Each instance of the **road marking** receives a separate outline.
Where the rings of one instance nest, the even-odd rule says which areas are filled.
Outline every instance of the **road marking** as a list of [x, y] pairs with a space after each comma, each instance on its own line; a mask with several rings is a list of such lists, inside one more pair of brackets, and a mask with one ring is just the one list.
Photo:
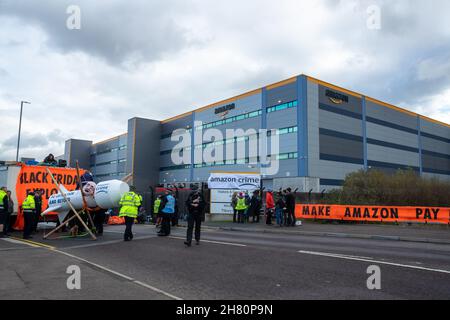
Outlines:
[[[3, 240], [10, 243], [16, 244], [27, 245], [31, 245], [26, 243], [25, 243], [21, 241], [11, 238], [2, 238], [2, 240]], [[39, 247], [40, 246], [34, 245], [31, 246], [35, 247]]]
[[374, 263], [400, 267], [413, 269], [425, 271], [437, 272], [441, 273], [450, 274], [449, 270], [436, 269], [417, 266], [412, 265], [408, 265], [377, 260], [358, 257], [339, 254], [328, 253], [320, 252], [306, 251], [300, 250], [299, 253], [320, 256], [329, 257], [342, 259], [358, 261]]
[[[235, 243], [224, 242], [208, 240], [201, 240], [201, 242], [211, 243], [216, 244], [227, 245], [241, 247], [246, 247], [247, 245]], [[181, 237], [169, 236], [169, 238], [183, 240], [185, 240], [185, 238]]]
[[32, 241], [27, 239], [23, 239], [14, 237], [11, 237], [9, 238], [15, 240], [24, 244], [27, 244], [34, 247], [41, 247], [46, 248], [51, 250], [55, 249], [55, 247], [48, 245], [47, 245], [43, 243]]
[[108, 268], [92, 262], [85, 259], [68, 253], [63, 251], [58, 250], [54, 247], [44, 244], [37, 242], [27, 240], [18, 238], [12, 238], [11, 240], [34, 247], [41, 247], [49, 250], [69, 257], [83, 262], [102, 270], [124, 279], [138, 285], [154, 291], [176, 300], [181, 300], [183, 299], [162, 290], [140, 281], [134, 279], [130, 277], [118, 272]]
[[150, 285], [142, 282], [118, 272], [110, 269], [108, 268], [92, 262], [85, 259], [68, 253], [63, 251], [57, 250], [51, 250], [53, 251], [78, 260], [84, 262], [102, 270], [115, 275], [129, 281], [138, 285], [154, 291], [162, 294], [175, 300], [183, 300], [183, 299], [157, 288]]

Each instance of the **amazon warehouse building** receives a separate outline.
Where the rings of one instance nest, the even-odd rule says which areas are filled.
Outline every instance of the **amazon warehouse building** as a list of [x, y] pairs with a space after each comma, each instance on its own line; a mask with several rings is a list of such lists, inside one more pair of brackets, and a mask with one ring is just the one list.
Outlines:
[[[83, 168], [91, 170], [96, 180], [126, 179], [141, 191], [148, 190], [149, 186], [184, 184], [207, 182], [211, 172], [262, 172], [261, 156], [254, 156], [247, 147], [244, 155], [236, 151], [238, 142], [249, 144], [248, 132], [256, 132], [261, 136], [261, 129], [271, 130], [266, 135], [279, 137], [279, 152], [272, 154], [268, 145], [269, 158], [278, 160], [279, 170], [261, 176], [262, 184], [267, 188], [292, 187], [299, 188], [299, 192], [320, 192], [341, 186], [347, 174], [363, 169], [377, 169], [389, 172], [410, 167], [422, 176], [450, 179], [450, 129], [449, 125], [305, 75], [300, 75], [162, 121], [138, 118], [128, 120], [128, 132], [99, 143], [83, 140], [71, 139], [66, 141], [64, 157], [69, 166], [74, 166], [77, 159]], [[223, 149], [225, 159], [210, 161], [197, 157], [195, 152], [201, 152], [213, 145]], [[205, 138], [211, 129], [222, 134], [224, 139], [197, 139], [193, 133], [200, 133]], [[240, 137], [228, 138], [226, 132], [230, 129], [235, 130], [242, 129]], [[177, 131], [188, 135], [190, 141], [181, 146]], [[173, 162], [172, 152], [184, 157], [185, 163]], [[234, 148], [234, 158], [225, 152]]]

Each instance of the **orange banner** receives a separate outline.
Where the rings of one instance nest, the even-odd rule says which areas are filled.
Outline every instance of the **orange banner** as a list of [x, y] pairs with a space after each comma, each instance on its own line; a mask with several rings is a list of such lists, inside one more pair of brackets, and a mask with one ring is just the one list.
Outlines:
[[296, 217], [300, 219], [311, 219], [334, 220], [353, 221], [390, 222], [407, 222], [430, 223], [450, 224], [450, 208], [440, 207], [421, 207], [367, 206], [335, 205], [306, 205], [298, 204], [296, 207]]
[[[31, 191], [41, 190], [42, 194], [42, 212], [48, 207], [48, 200], [51, 195], [58, 193], [58, 191], [45, 167], [43, 166], [27, 166], [23, 165], [16, 182], [16, 193], [18, 205], [21, 206], [26, 197], [28, 192]], [[77, 174], [75, 169], [48, 167], [50, 171], [58, 183], [59, 184], [64, 186], [67, 190], [72, 191], [76, 189], [77, 181]], [[22, 210], [19, 210], [16, 221], [13, 227], [16, 230], [23, 230], [24, 224]], [[80, 169], [80, 176], [86, 171]]]

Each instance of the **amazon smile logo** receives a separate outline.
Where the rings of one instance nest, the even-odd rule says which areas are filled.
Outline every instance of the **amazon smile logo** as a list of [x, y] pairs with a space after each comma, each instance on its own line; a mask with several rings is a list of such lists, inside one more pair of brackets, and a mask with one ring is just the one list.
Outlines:
[[326, 95], [332, 103], [340, 105], [340, 104], [347, 103], [349, 102], [348, 96], [335, 92], [330, 90], [326, 90]]

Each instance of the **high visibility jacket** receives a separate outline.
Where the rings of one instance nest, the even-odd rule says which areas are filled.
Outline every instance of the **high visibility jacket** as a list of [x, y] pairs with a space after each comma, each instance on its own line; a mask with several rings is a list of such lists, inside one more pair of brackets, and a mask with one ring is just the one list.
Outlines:
[[6, 208], [4, 206], [4, 198], [7, 197], [7, 193], [5, 191], [1, 190], [0, 191], [0, 211], [4, 211]]
[[141, 200], [139, 195], [138, 195], [134, 192], [131, 191], [124, 194], [121, 199], [119, 203], [120, 207], [121, 206], [119, 214], [119, 217], [122, 217], [127, 216], [132, 218], [136, 218], [138, 214], [138, 208], [141, 204]]
[[236, 208], [236, 210], [246, 210], [247, 208], [246, 199], [244, 198], [238, 198]]
[[165, 198], [167, 198], [167, 202], [162, 210], [163, 213], [171, 214], [175, 213], [175, 198], [171, 195], [169, 195]]
[[161, 199], [156, 199], [154, 203], [154, 205], [153, 212], [155, 213], [159, 213], [159, 209], [161, 204]]
[[31, 211], [35, 210], [35, 200], [33, 195], [28, 195], [26, 199], [23, 201], [22, 206], [23, 211]]

